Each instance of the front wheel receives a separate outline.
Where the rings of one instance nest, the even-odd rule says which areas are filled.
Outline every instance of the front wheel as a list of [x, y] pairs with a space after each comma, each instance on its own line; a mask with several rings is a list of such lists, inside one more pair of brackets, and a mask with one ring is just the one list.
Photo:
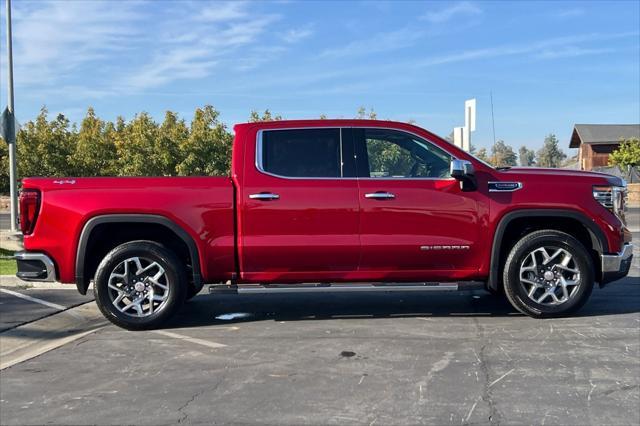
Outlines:
[[580, 241], [566, 233], [554, 230], [543, 230], [530, 233], [515, 244], [506, 261], [503, 277], [505, 294], [512, 305], [521, 312], [532, 317], [539, 318], [556, 317], [570, 314], [581, 308], [587, 301], [592, 291], [594, 283], [594, 270], [592, 257]]
[[160, 244], [150, 241], [132, 241], [120, 245], [109, 252], [100, 263], [97, 269], [94, 285], [94, 296], [100, 310], [107, 319], [118, 326], [131, 330], [138, 330], [156, 328], [176, 312], [185, 301], [187, 284], [186, 273], [182, 264], [175, 254]]

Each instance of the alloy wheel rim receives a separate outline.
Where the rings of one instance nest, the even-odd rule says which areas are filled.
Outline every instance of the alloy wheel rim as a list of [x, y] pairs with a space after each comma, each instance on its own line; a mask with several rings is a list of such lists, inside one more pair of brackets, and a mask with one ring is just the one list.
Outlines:
[[163, 309], [167, 302], [170, 293], [169, 282], [165, 269], [157, 262], [143, 257], [130, 257], [119, 263], [111, 272], [108, 282], [108, 293], [112, 304], [118, 311], [126, 315], [139, 318], [149, 316]]
[[549, 246], [544, 246], [535, 249], [528, 253], [521, 264], [519, 273], [520, 283], [529, 299], [540, 305], [555, 306], [568, 302], [577, 292], [581, 283], [581, 273], [573, 255], [567, 250], [559, 247]]

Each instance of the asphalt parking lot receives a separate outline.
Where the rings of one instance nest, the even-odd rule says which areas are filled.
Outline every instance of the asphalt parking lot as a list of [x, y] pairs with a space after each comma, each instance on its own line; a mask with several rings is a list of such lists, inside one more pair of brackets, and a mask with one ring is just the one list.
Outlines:
[[[407, 424], [640, 424], [640, 255], [637, 251], [630, 277], [595, 291], [586, 307], [573, 318], [534, 320], [516, 313], [507, 302], [483, 292], [437, 293], [250, 295], [211, 295], [203, 293], [188, 303], [167, 329], [147, 332], [126, 332], [101, 320], [93, 303], [71, 290], [22, 289], [5, 285], [0, 293], [0, 354], [14, 341], [26, 341], [35, 347], [62, 341], [41, 354], [0, 371], [0, 424], [27, 424], [357, 424], [374, 425]], [[92, 322], [89, 331], [67, 340], [59, 333], [47, 333], [46, 325], [59, 318], [76, 325], [78, 318]], [[52, 303], [57, 308], [12, 295], [7, 290]]]

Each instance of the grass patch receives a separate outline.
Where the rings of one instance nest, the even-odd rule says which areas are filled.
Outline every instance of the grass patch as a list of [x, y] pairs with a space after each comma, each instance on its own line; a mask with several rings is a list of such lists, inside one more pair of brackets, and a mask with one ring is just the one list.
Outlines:
[[15, 259], [7, 259], [3, 257], [13, 256], [14, 252], [13, 251], [0, 248], [0, 275], [15, 275], [17, 271], [17, 267]]

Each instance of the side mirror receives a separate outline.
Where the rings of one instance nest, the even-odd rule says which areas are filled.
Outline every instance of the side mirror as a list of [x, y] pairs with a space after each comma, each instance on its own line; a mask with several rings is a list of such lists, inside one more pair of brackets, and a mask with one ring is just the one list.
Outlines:
[[466, 192], [467, 191], [472, 191], [477, 189], [477, 183], [475, 177], [475, 172], [473, 164], [469, 161], [465, 160], [453, 159], [451, 162], [450, 171], [450, 175], [454, 178], [460, 182], [461, 189]]
[[472, 163], [466, 160], [453, 159], [451, 163], [450, 171], [451, 177], [459, 180], [466, 177], [470, 177], [474, 176], [475, 172], [474, 168]]

